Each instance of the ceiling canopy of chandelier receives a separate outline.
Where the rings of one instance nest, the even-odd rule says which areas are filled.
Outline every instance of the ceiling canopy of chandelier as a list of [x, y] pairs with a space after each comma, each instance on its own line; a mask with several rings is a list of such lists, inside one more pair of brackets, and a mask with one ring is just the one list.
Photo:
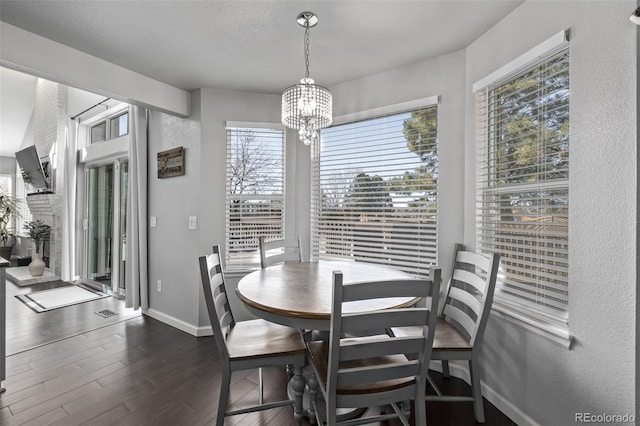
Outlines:
[[297, 18], [298, 24], [305, 28], [304, 45], [305, 63], [306, 69], [305, 78], [301, 79], [300, 83], [289, 87], [282, 92], [282, 124], [289, 128], [298, 130], [300, 140], [307, 145], [318, 138], [320, 129], [330, 126], [332, 122], [332, 94], [327, 88], [314, 84], [314, 80], [309, 77], [309, 29], [318, 24], [318, 18], [313, 12], [301, 12]]

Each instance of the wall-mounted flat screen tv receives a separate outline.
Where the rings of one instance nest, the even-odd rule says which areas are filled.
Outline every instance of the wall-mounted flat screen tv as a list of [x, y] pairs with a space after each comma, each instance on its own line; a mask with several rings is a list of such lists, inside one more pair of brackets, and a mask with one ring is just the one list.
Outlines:
[[34, 144], [17, 152], [15, 154], [17, 160], [22, 172], [23, 179], [32, 186], [35, 191], [41, 192], [50, 190], [50, 183], [45, 174]]

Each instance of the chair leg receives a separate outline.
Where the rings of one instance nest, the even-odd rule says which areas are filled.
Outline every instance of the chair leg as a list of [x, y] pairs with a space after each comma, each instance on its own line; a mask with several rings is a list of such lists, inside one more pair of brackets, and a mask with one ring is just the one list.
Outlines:
[[293, 373], [293, 379], [292, 386], [293, 384], [294, 406], [294, 419], [295, 423], [299, 426], [302, 424], [303, 414], [303, 395], [305, 386], [305, 382], [304, 378], [302, 374], [302, 366], [295, 366]]
[[477, 362], [472, 359], [469, 362], [469, 367], [471, 383], [471, 390], [473, 399], [474, 409], [475, 418], [478, 423], [484, 423], [485, 421], [483, 403], [483, 397], [482, 397], [480, 380], [479, 369]]
[[441, 360], [442, 366], [442, 373], [444, 377], [448, 378], [450, 377], [449, 366], [448, 360]]
[[224, 369], [222, 376], [222, 380], [221, 384], [217, 415], [216, 426], [224, 426], [224, 421], [228, 402], [230, 386], [231, 372], [230, 370]]
[[427, 425], [426, 412], [426, 400], [418, 398], [414, 400], [415, 420], [415, 425]]
[[[435, 391], [438, 396], [443, 396], [442, 392], [440, 390], [428, 373], [427, 375], [427, 384], [426, 388], [428, 388], [429, 385]], [[425, 393], [426, 395], [426, 391], [425, 389]]]
[[258, 372], [259, 374], [259, 405], [262, 405], [263, 403], [263, 371], [260, 367]]

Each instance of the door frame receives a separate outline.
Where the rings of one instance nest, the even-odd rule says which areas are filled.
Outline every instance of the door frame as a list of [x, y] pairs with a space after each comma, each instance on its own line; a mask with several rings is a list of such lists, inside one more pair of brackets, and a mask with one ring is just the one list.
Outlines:
[[[120, 276], [119, 271], [121, 258], [119, 209], [120, 205], [120, 167], [122, 163], [129, 161], [129, 146], [130, 128], [128, 134], [111, 139], [107, 133], [107, 139], [91, 144], [91, 128], [105, 120], [109, 129], [109, 119], [118, 117], [127, 111], [131, 117], [131, 108], [127, 103], [119, 106], [111, 108], [81, 123], [84, 128], [82, 132], [84, 148], [79, 150], [79, 162], [82, 168], [83, 174], [81, 193], [84, 199], [81, 207], [83, 214], [82, 228], [83, 232], [81, 252], [82, 265], [81, 270], [81, 282], [119, 298], [125, 299], [125, 291], [123, 286], [120, 292], [114, 292], [113, 288], [120, 288], [119, 283]], [[88, 259], [89, 235], [88, 230], [89, 186], [88, 178], [89, 170], [106, 165], [113, 165], [113, 206], [115, 214], [113, 216], [111, 246], [111, 286], [108, 288], [102, 284], [88, 277]]]
[[[124, 299], [125, 297], [124, 285], [120, 285], [120, 269], [122, 267], [122, 260], [121, 256], [125, 254], [122, 249], [120, 216], [121, 200], [121, 165], [130, 161], [125, 157], [97, 164], [86, 164], [84, 170], [84, 210], [83, 229], [84, 233], [83, 238], [82, 274], [81, 279], [85, 284], [119, 298]], [[110, 246], [111, 254], [110, 256], [111, 260], [110, 265], [111, 285], [109, 286], [101, 282], [96, 281], [89, 277], [88, 264], [88, 251], [90, 245], [88, 219], [89, 221], [89, 193], [90, 189], [89, 180], [89, 171], [109, 165], [113, 166], [112, 181], [112, 208], [114, 212], [111, 219], [111, 241]], [[113, 291], [118, 288], [120, 291]]]

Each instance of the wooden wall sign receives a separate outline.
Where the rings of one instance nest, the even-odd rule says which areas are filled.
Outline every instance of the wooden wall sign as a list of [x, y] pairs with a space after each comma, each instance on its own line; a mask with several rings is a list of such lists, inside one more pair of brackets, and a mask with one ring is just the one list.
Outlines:
[[164, 178], [185, 175], [184, 160], [184, 147], [180, 147], [157, 153], [157, 174], [158, 178]]

